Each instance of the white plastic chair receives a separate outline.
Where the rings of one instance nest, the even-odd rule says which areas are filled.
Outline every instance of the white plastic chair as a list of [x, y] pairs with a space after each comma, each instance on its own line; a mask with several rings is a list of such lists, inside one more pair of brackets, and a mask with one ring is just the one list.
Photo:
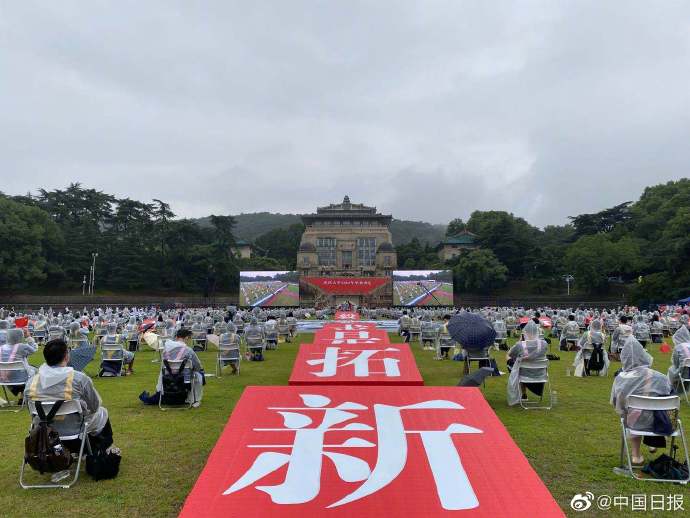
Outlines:
[[[520, 384], [543, 384], [543, 388], [542, 393], [538, 401], [522, 400], [521, 398], [520, 405], [523, 409], [539, 409], [550, 410], [553, 405], [553, 396], [548, 372], [549, 360], [546, 359], [527, 361], [521, 359], [518, 375]], [[535, 377], [523, 375], [527, 371], [531, 371], [539, 374]], [[548, 405], [543, 405], [545, 393], [548, 393]], [[529, 394], [528, 388], [525, 393]]]
[[[111, 362], [115, 364], [119, 364], [118, 374], [115, 376], [122, 376], [124, 369], [124, 351], [122, 345], [119, 343], [112, 344], [104, 343], [101, 346], [101, 362]], [[103, 377], [115, 377], [111, 375], [109, 376], [100, 376]]]
[[[27, 484], [24, 480], [25, 468], [27, 464], [25, 458], [22, 462], [19, 479], [20, 486], [25, 489], [58, 488], [68, 489], [77, 482], [85, 449], [91, 454], [91, 450], [86, 430], [87, 422], [84, 417], [81, 404], [78, 400], [69, 400], [63, 402], [50, 426], [58, 432], [61, 441], [79, 440], [80, 444], [74, 476], [68, 483], [61, 482], [46, 484]], [[37, 418], [38, 414], [36, 410], [34, 401], [29, 401], [28, 406], [32, 419], [32, 424], [28, 430], [31, 431], [33, 424], [33, 420]], [[44, 412], [48, 414], [55, 401], [41, 401]], [[71, 453], [75, 455], [76, 451]]]
[[241, 354], [239, 341], [230, 343], [221, 341], [219, 344], [216, 365], [216, 377], [220, 379], [222, 376], [222, 372], [223, 364], [231, 362], [236, 363], [237, 375], [240, 375]]
[[12, 406], [10, 397], [7, 392], [8, 387], [24, 386], [28, 378], [28, 373], [22, 359], [9, 362], [0, 362], [0, 386], [2, 386], [4, 398], [8, 403], [6, 406], [0, 408], [0, 410], [18, 412], [24, 408], [26, 398], [22, 398], [22, 405]]
[[[616, 472], [622, 472], [638, 480], [661, 482], [686, 483], [690, 481], [690, 475], [682, 480], [647, 478], [638, 476], [632, 466], [632, 459], [627, 439], [629, 437], [648, 437], [652, 436], [663, 437], [671, 437], [669, 451], [674, 453], [675, 438], [680, 437], [683, 444], [686, 465], [690, 467], [690, 459], [685, 435], [681, 420], [678, 416], [680, 405], [680, 396], [672, 396], [656, 397], [636, 395], [628, 395], [625, 410], [621, 420], [622, 438], [620, 462], [620, 467]], [[660, 411], [673, 412], [675, 416], [674, 430], [670, 435], [666, 436], [652, 432], [635, 430], [626, 425], [629, 410], [644, 411]], [[624, 454], [627, 458], [627, 467], [624, 463]]]

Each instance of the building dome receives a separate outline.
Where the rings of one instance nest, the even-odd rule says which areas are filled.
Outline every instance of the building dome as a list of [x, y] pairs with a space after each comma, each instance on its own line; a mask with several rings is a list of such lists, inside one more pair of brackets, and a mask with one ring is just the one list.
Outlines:
[[307, 253], [316, 252], [316, 248], [314, 244], [309, 242], [305, 242], [301, 244], [299, 248], [299, 252]]
[[391, 253], [395, 252], [395, 250], [392, 244], [388, 242], [384, 242], [377, 248], [377, 253]]

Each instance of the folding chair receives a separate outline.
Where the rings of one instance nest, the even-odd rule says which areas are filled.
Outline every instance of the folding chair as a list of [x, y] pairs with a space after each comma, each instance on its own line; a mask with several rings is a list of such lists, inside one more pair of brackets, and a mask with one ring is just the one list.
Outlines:
[[[553, 403], [553, 398], [548, 371], [549, 360], [547, 359], [529, 361], [521, 360], [519, 367], [520, 370], [518, 374], [520, 383], [533, 384], [542, 384], [543, 388], [542, 393], [538, 401], [522, 400], [521, 398], [520, 405], [523, 409], [540, 409], [551, 410]], [[543, 406], [544, 398], [544, 393], [548, 390], [549, 406]], [[536, 376], [529, 376], [523, 375], [523, 372], [534, 372]], [[529, 394], [529, 390], [526, 390], [525, 394]]]
[[410, 327], [409, 328], [410, 338], [410, 342], [420, 341], [421, 333], [421, 325], [416, 323], [411, 323]]
[[46, 341], [47, 336], [47, 332], [44, 328], [40, 330], [36, 330], [31, 333], [31, 335], [37, 343], [42, 343]]
[[239, 341], [237, 342], [220, 342], [217, 355], [216, 368], [216, 378], [222, 378], [222, 369], [225, 363], [235, 363], [237, 371], [236, 372], [238, 376], [240, 372], [241, 354]]
[[464, 375], [470, 374], [471, 370], [471, 366], [472, 362], [477, 362], [481, 368], [482, 366], [482, 362], [486, 364], [485, 367], [491, 367], [491, 363], [492, 359], [489, 352], [489, 348], [487, 348], [483, 351], [473, 350], [472, 351], [465, 349], [464, 368]]
[[[194, 399], [189, 397], [193, 393], [192, 388], [193, 379], [190, 368], [186, 366], [188, 360], [184, 359], [172, 359], [167, 361], [171, 372], [174, 376], [179, 373], [181, 368], [183, 368], [182, 374], [187, 391], [187, 399]], [[162, 380], [159, 401], [159, 409], [163, 411], [171, 409], [182, 410], [191, 409], [194, 401], [185, 402], [174, 404], [168, 402], [164, 403], [164, 383]], [[164, 362], [161, 366], [161, 379], [168, 373]]]
[[682, 388], [686, 401], [686, 402], [690, 404], [690, 400], [688, 398], [688, 386], [690, 383], [690, 358], [686, 358], [681, 365], [680, 373], [679, 374], [680, 380], [680, 384]]
[[[455, 342], [451, 338], [447, 337], [440, 337], [436, 342], [436, 353], [435, 360], [444, 360], [442, 349], [447, 349], [450, 351], [455, 345]], [[451, 354], [449, 351], [448, 355], [449, 359], [451, 359]]]
[[430, 326], [422, 327], [421, 332], [420, 341], [423, 349], [437, 349], [437, 344], [438, 334], [435, 328]]
[[[669, 452], [675, 457], [675, 439], [680, 436], [683, 445], [686, 466], [690, 466], [690, 459], [684, 430], [679, 416], [680, 402], [680, 396], [655, 397], [636, 395], [628, 395], [624, 414], [621, 418], [621, 443], [620, 466], [614, 472], [625, 474], [639, 480], [659, 482], [686, 483], [690, 481], [690, 474], [683, 480], [672, 479], [642, 478], [633, 471], [632, 459], [627, 439], [629, 437], [647, 437], [651, 436], [664, 437], [671, 437]], [[626, 425], [629, 410], [642, 411], [659, 411], [668, 412], [673, 426], [673, 432], [667, 436], [652, 432], [635, 430], [630, 428]], [[627, 467], [624, 463], [624, 454], [627, 458]]]
[[192, 342], [193, 346], [192, 347], [194, 351], [206, 351], [207, 347], [207, 334], [203, 331], [193, 331], [192, 338]]
[[[27, 484], [24, 480], [25, 467], [27, 463], [25, 458], [22, 462], [19, 479], [20, 486], [25, 489], [56, 488], [68, 489], [77, 482], [85, 449], [90, 454], [91, 450], [86, 429], [87, 423], [84, 417], [81, 405], [78, 400], [68, 400], [63, 402], [50, 426], [59, 434], [61, 442], [78, 440], [80, 444], [78, 455], [72, 451], [72, 455], [77, 455], [77, 462], [74, 475], [68, 483], [62, 482], [46, 484]], [[32, 424], [29, 428], [29, 433], [33, 426], [33, 420], [38, 417], [34, 401], [29, 401], [28, 406], [32, 419]], [[55, 401], [41, 401], [42, 408], [47, 416]]]
[[118, 367], [117, 374], [114, 375], [109, 371], [102, 370], [103, 374], [99, 374], [99, 377], [117, 377], [123, 375], [124, 367], [124, 352], [121, 344], [117, 343], [113, 344], [103, 343], [101, 346], [101, 359], [102, 363], [109, 362]]
[[267, 326], [265, 330], [266, 350], [278, 350], [278, 332], [274, 326]]
[[22, 397], [22, 405], [13, 406], [10, 398], [7, 392], [7, 387], [23, 387], [28, 379], [28, 374], [22, 360], [8, 362], [0, 362], [0, 386], [2, 386], [4, 398], [8, 403], [6, 406], [0, 407], [0, 410], [18, 412], [24, 408], [26, 398]]
[[266, 349], [266, 344], [261, 338], [257, 337], [246, 337], [245, 346], [247, 351], [253, 359], [259, 352], [262, 357]]
[[285, 342], [290, 342], [290, 333], [289, 326], [286, 324], [278, 324], [277, 327], [277, 332], [279, 341], [282, 337]]

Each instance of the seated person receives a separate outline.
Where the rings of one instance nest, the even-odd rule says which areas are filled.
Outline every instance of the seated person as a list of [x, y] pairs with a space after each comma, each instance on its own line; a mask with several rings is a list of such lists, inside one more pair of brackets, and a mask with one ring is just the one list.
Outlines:
[[[25, 384], [29, 377], [34, 375], [36, 368], [28, 364], [28, 357], [37, 351], [38, 347], [26, 329], [11, 329], [7, 331], [7, 342], [0, 346], [0, 362], [7, 362], [22, 361], [24, 365], [25, 371], [9, 371], [0, 373], [0, 380], [4, 383], [12, 383], [16, 382], [17, 384], [9, 387], [12, 394], [18, 396], [24, 392]], [[27, 342], [22, 342], [24, 337]], [[21, 398], [18, 403], [22, 403]]]
[[[610, 401], [620, 417], [624, 416], [628, 395], [636, 395], [657, 397], [670, 395], [672, 391], [668, 377], [659, 372], [651, 369], [653, 359], [633, 336], [628, 336], [620, 353], [622, 369], [615, 378], [613, 383]], [[654, 414], [650, 411], [632, 411], [628, 414], [626, 426], [631, 429], [654, 432]], [[640, 451], [642, 437], [634, 435], [631, 439], [631, 453], [633, 465], [640, 466], [644, 464], [644, 459]], [[665, 437], [644, 437], [644, 443], [649, 446], [652, 453], [656, 447], [665, 447]]]
[[294, 316], [293, 312], [289, 312], [286, 319], [289, 331], [289, 336], [291, 340], [294, 336], [295, 336], [297, 328], [297, 320]]
[[[686, 359], [690, 358], [690, 333], [686, 326], [682, 326], [673, 334], [673, 341], [675, 346], [672, 354], [671, 365], [668, 370], [668, 377], [671, 384], [680, 389], [680, 379], [682, 372], [683, 364]], [[688, 372], [684, 373], [684, 377], [688, 378]]]
[[245, 342], [251, 360], [255, 361], [259, 361], [263, 360], [263, 348], [265, 345], [266, 336], [265, 335], [264, 327], [258, 324], [256, 317], [252, 317], [249, 324], [244, 331]]
[[627, 316], [623, 315], [619, 318], [620, 324], [613, 333], [609, 352], [614, 359], [618, 360], [620, 355], [621, 350], [628, 337], [632, 336], [632, 327], [627, 324], [628, 320]]
[[608, 355], [603, 347], [605, 340], [605, 335], [602, 329], [602, 325], [600, 320], [592, 320], [588, 329], [581, 337], [578, 344], [579, 350], [575, 357], [573, 364], [575, 377], [590, 376], [590, 369], [597, 371], [601, 376], [605, 376], [609, 365]]
[[[126, 349], [122, 343], [123, 338], [117, 332], [117, 323], [112, 322], [107, 325], [107, 333], [103, 339], [103, 345], [120, 345], [122, 349], [123, 366], [127, 368], [125, 375], [129, 374], [133, 374], [133, 365], [135, 358], [135, 353]], [[105, 351], [110, 354], [109, 359], [113, 358], [112, 354], [118, 354], [114, 351]]]
[[[531, 320], [525, 326], [523, 330], [523, 339], [515, 344], [508, 352], [506, 357], [508, 368], [510, 372], [507, 388], [507, 396], [508, 404], [512, 406], [519, 403], [521, 399], [527, 399], [527, 389], [540, 396], [543, 392], [543, 383], [520, 383], [520, 365], [523, 360], [530, 361], [534, 361], [546, 359], [548, 348], [547, 342], [539, 337], [539, 326]], [[522, 373], [522, 376], [540, 376], [541, 373], [531, 370]]]
[[454, 340], [452, 339], [448, 330], [448, 324], [451, 319], [451, 315], [447, 314], [443, 316], [443, 323], [439, 330], [439, 359], [449, 359], [450, 349], [454, 347]]
[[6, 344], [7, 340], [7, 333], [10, 327], [10, 325], [9, 321], [5, 320], [0, 320], [0, 345]]
[[648, 341], [651, 340], [650, 329], [646, 323], [644, 319], [643, 315], [638, 315], [632, 327], [633, 334], [643, 347], [646, 347]]
[[26, 383], [25, 396], [30, 401], [78, 400], [83, 410], [87, 425], [86, 429], [93, 449], [106, 449], [112, 445], [112, 432], [107, 409], [101, 405], [102, 401], [89, 376], [68, 366], [70, 356], [70, 352], [66, 342], [61, 339], [50, 340], [45, 346], [43, 353], [45, 362]]
[[[177, 331], [174, 340], [170, 339], [165, 342], [162, 352], [162, 357], [163, 363], [172, 360], [186, 360], [186, 364], [185, 368], [189, 373], [189, 382], [191, 386], [186, 402], [191, 404], [192, 407], [197, 408], [200, 406], [203, 395], [203, 387], [205, 380], [203, 367], [196, 353], [188, 344], [191, 340], [192, 332], [188, 329], [181, 328]], [[138, 397], [146, 404], [158, 404], [163, 382], [163, 374], [161, 369], [157, 382], [156, 393], [152, 395], [145, 391]]]
[[79, 322], [75, 321], [71, 323], [70, 322], [68, 334], [69, 344], [71, 348], [81, 347], [90, 345], [88, 339], [88, 329], [80, 326]]
[[411, 320], [406, 310], [404, 310], [402, 316], [398, 319], [399, 329], [399, 334], [404, 337], [404, 342], [407, 343], [410, 341], [410, 331]]
[[236, 360], [230, 359], [222, 361], [221, 368], [229, 365], [231, 366], [233, 374], [237, 374], [238, 370], [237, 368], [240, 360], [240, 335], [236, 333], [236, 329], [233, 323], [229, 322], [223, 332], [219, 337], [219, 348], [226, 349], [236, 349], [236, 354], [227, 354], [226, 358], [236, 356]]
[[561, 350], [570, 350], [574, 349], [576, 344], [580, 337], [580, 328], [578, 324], [575, 320], [575, 314], [569, 314], [567, 323], [562, 327], [560, 341], [560, 346]]

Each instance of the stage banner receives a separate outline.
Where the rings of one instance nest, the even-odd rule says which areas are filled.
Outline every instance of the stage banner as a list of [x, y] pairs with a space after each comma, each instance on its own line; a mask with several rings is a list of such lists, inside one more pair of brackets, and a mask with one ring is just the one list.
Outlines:
[[418, 369], [412, 352], [408, 344], [379, 344], [367, 345], [363, 344], [349, 345], [343, 342], [336, 345], [325, 343], [301, 345], [289, 380], [289, 385], [397, 385], [404, 386], [425, 384]]
[[325, 293], [335, 295], [367, 295], [386, 284], [391, 282], [389, 277], [303, 277], [303, 280], [308, 284], [320, 290]]
[[334, 315], [335, 320], [359, 320], [360, 316], [358, 312], [350, 311], [336, 311], [335, 316]]
[[414, 517], [470, 516], [475, 517], [560, 517], [564, 514], [477, 388], [441, 387], [247, 387], [186, 501], [180, 515], [184, 518], [219, 517]]
[[367, 346], [377, 345], [381, 346], [385, 346], [389, 344], [388, 333], [384, 330], [377, 328], [374, 323], [342, 322], [326, 324], [323, 328], [316, 331], [314, 335], [314, 344], [337, 345], [349, 345], [354, 346], [358, 345]]

